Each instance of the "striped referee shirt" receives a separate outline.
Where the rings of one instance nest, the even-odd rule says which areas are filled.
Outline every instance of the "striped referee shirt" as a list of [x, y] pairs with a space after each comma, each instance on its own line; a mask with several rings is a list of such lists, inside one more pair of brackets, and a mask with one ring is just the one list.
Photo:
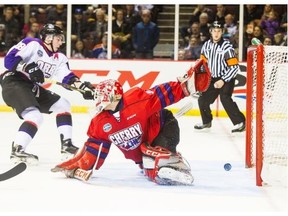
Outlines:
[[211, 73], [212, 78], [221, 78], [223, 81], [228, 82], [233, 78], [236, 77], [237, 73], [239, 69], [238, 59], [236, 57], [234, 49], [229, 41], [222, 38], [219, 42], [215, 43], [213, 43], [212, 39], [209, 40], [204, 43], [201, 50], [201, 54], [200, 58], [207, 62], [209, 68]]

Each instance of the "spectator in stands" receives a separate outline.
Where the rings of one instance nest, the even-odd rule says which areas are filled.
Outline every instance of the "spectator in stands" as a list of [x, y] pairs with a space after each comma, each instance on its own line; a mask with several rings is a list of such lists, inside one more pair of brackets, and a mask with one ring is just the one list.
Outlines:
[[[102, 43], [96, 44], [92, 51], [92, 57], [99, 59], [107, 59], [107, 39], [108, 35], [107, 32], [103, 35], [102, 39]], [[112, 44], [112, 58], [119, 58], [121, 54], [120, 50], [117, 47]]]
[[131, 58], [131, 49], [132, 45], [131, 38], [132, 32], [130, 25], [125, 22], [124, 17], [124, 13], [123, 9], [118, 9], [116, 12], [116, 19], [112, 21], [112, 38], [113, 44], [114, 44], [120, 49], [121, 53], [121, 58]]
[[263, 10], [260, 5], [247, 4], [244, 8], [244, 25], [246, 25], [252, 21], [257, 23], [260, 24], [260, 22], [262, 15]]
[[200, 26], [199, 22], [195, 22], [187, 29], [181, 28], [180, 31], [181, 36], [183, 40], [183, 42], [182, 46], [184, 47], [188, 46], [190, 39], [191, 36], [195, 36], [199, 38], [200, 38]]
[[42, 26], [47, 23], [47, 13], [50, 9], [53, 6], [45, 5], [37, 5], [31, 4], [30, 7], [30, 13], [34, 12], [38, 23]]
[[238, 27], [235, 23], [234, 20], [234, 16], [231, 14], [227, 14], [225, 17], [224, 32], [223, 37], [230, 40], [231, 37], [232, 39], [237, 32], [238, 34]]
[[18, 21], [14, 16], [14, 12], [13, 7], [7, 6], [4, 8], [4, 12], [3, 17], [0, 18], [0, 24], [4, 25], [5, 29], [6, 45], [9, 48], [13, 46], [15, 44], [20, 40], [21, 32], [22, 29], [20, 29]]
[[80, 40], [77, 40], [75, 44], [73, 50], [72, 48], [72, 52], [71, 57], [74, 58], [80, 58], [82, 59], [91, 57], [91, 51], [87, 50], [84, 46], [84, 42]]
[[6, 45], [5, 30], [5, 26], [2, 24], [0, 24], [0, 57], [4, 57], [6, 54], [8, 50], [7, 46]]
[[72, 19], [71, 34], [71, 38], [72, 42], [75, 42], [79, 40], [82, 40], [85, 34], [87, 34], [88, 30], [88, 26], [87, 21], [83, 19], [83, 12], [81, 8], [76, 8], [74, 11]]
[[84, 11], [83, 16], [83, 20], [84, 20], [88, 23], [94, 22], [96, 20], [95, 18], [95, 14], [94, 10], [95, 10], [93, 6], [91, 5], [87, 6], [87, 9]]
[[274, 38], [274, 45], [281, 46], [287, 46], [287, 34], [285, 35], [281, 33], [277, 33], [276, 35], [275, 33], [273, 40]]
[[280, 24], [277, 18], [277, 15], [275, 11], [273, 10], [271, 10], [268, 14], [267, 18], [261, 21], [261, 26], [267, 35], [272, 39], [274, 39], [274, 36], [278, 31]]
[[96, 18], [94, 22], [88, 23], [89, 25], [88, 30], [94, 39], [94, 44], [102, 43], [101, 42], [105, 32], [107, 32], [108, 28], [108, 24], [106, 20], [105, 22], [105, 12], [101, 9], [96, 9], [95, 14], [96, 14], [95, 18]]
[[263, 45], [272, 45], [272, 39], [270, 37], [266, 36], [265, 36], [263, 41]]
[[135, 5], [135, 8], [134, 8], [137, 13], [141, 16], [141, 12], [145, 9], [150, 10], [151, 14], [151, 21], [157, 24], [158, 17], [158, 13], [162, 11], [163, 9], [162, 5], [145, 4], [139, 4]]
[[36, 22], [37, 20], [36, 16], [36, 12], [31, 12], [29, 18], [28, 23], [25, 23], [22, 30], [22, 38], [26, 37], [27, 33], [30, 31], [32, 24]]
[[225, 24], [225, 17], [228, 13], [225, 6], [221, 4], [219, 4], [216, 6], [216, 10], [215, 17], [213, 20], [216, 20], [223, 25]]
[[200, 14], [199, 18], [200, 34], [200, 36], [202, 32], [202, 36], [206, 37], [201, 39], [205, 40], [201, 42], [204, 43], [210, 38], [210, 26], [208, 13], [204, 12]]
[[56, 4], [58, 5], [52, 6], [52, 7], [48, 9], [47, 15], [47, 19], [48, 23], [54, 23], [58, 20], [62, 21], [65, 27], [67, 19], [67, 10], [65, 5], [61, 4]]
[[145, 9], [143, 10], [142, 11], [142, 21], [140, 22], [134, 27], [132, 35], [133, 39], [133, 44], [135, 51], [135, 58], [138, 59], [153, 59], [154, 57], [153, 51], [159, 40], [160, 32], [158, 27], [156, 23], [151, 22], [151, 14], [150, 10]]
[[[261, 26], [256, 26], [258, 25], [254, 26], [253, 34], [251, 40], [254, 36], [255, 37], [261, 41], [263, 44], [264, 39], [264, 35], [265, 37], [263, 30]], [[250, 44], [248, 45], [251, 45], [251, 41], [250, 39]]]
[[261, 19], [261, 21], [264, 20], [268, 19], [269, 15], [270, 12], [273, 11], [274, 11], [274, 9], [272, 5], [268, 4], [267, 3], [264, 7]]
[[[256, 25], [256, 23], [255, 22], [252, 22], [246, 26], [249, 26], [249, 29], [246, 29], [243, 39], [243, 60], [246, 60], [247, 56], [247, 48], [252, 44], [251, 41], [252, 38], [255, 37], [261, 41], [263, 44], [264, 39], [263, 28], [262, 30], [261, 26]], [[253, 28], [252, 30], [250, 29], [251, 27]]]
[[[178, 52], [178, 60], [180, 61], [185, 60], [185, 50], [183, 49], [179, 49]], [[174, 59], [174, 56], [171, 56], [172, 59]]]
[[189, 20], [189, 27], [192, 23], [196, 22], [200, 22], [200, 16], [203, 12], [207, 13], [208, 17], [208, 21], [206, 21], [210, 23], [215, 20], [212, 19], [215, 17], [212, 10], [204, 5], [198, 4], [200, 5], [197, 5], [193, 11], [191, 16]]
[[38, 22], [36, 22], [32, 23], [32, 24], [29, 31], [26, 33], [26, 37], [39, 38], [40, 38], [39, 29], [40, 31], [40, 26]]
[[[98, 10], [102, 10], [104, 13], [104, 19], [107, 23], [108, 21], [108, 5], [106, 4], [99, 4], [97, 8], [95, 9]], [[112, 12], [115, 12], [114, 9], [115, 8], [112, 8]], [[114, 16], [112, 14], [113, 18], [112, 16], [112, 20], [114, 20]]]
[[189, 44], [184, 50], [185, 52], [184, 59], [187, 60], [196, 60], [200, 58], [200, 56], [202, 45], [199, 38], [195, 36], [191, 36]]
[[23, 29], [24, 23], [24, 5], [19, 5], [20, 4], [16, 5], [13, 5], [13, 15], [16, 20], [17, 20], [19, 24], [19, 36], [21, 36], [21, 32], [20, 30]]
[[134, 27], [137, 23], [141, 22], [141, 18], [140, 14], [136, 11], [135, 12], [135, 8], [133, 4], [128, 4], [126, 5], [125, 6], [125, 10], [126, 10], [124, 19], [126, 23], [127, 23], [132, 27], [130, 28], [134, 28]]

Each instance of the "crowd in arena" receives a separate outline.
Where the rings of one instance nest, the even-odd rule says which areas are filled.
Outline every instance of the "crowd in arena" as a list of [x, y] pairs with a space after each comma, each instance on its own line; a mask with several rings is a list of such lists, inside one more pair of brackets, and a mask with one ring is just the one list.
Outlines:
[[[224, 37], [232, 43], [237, 53], [239, 45], [239, 40], [243, 40], [243, 60], [246, 60], [246, 55], [247, 48], [251, 43], [251, 39], [254, 37], [258, 38], [264, 45], [272, 45], [287, 46], [287, 5], [279, 6], [280, 5], [244, 5], [244, 35], [239, 35], [239, 5], [195, 5], [187, 24], [179, 27], [179, 60], [195, 60], [199, 58], [202, 44], [210, 38], [209, 28], [212, 22], [217, 20], [223, 24], [225, 33]], [[153, 50], [158, 43], [162, 33], [158, 24], [158, 17], [159, 13], [164, 13], [163, 9], [166, 5], [153, 5], [149, 4], [141, 5], [136, 5], [129, 4], [125, 5], [112, 5], [113, 9], [112, 28], [112, 58], [131, 59], [153, 59]], [[67, 28], [67, 5], [61, 4], [57, 5], [29, 5], [29, 8], [24, 5], [0, 5], [0, 57], [5, 55], [9, 49], [11, 47], [25, 37], [39, 37], [39, 31], [44, 24], [48, 23], [52, 23], [60, 27], [66, 32]], [[108, 19], [108, 5], [72, 5], [72, 11], [71, 42], [71, 58], [92, 58], [107, 59]], [[141, 34], [147, 26], [149, 34]], [[65, 44], [61, 51], [66, 52]]]

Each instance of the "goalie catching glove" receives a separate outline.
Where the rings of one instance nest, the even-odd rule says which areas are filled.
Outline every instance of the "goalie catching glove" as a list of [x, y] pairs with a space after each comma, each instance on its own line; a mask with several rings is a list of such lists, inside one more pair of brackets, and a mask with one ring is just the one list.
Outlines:
[[180, 83], [181, 81], [181, 85], [185, 96], [193, 95], [197, 92], [205, 92], [208, 88], [210, 84], [211, 78], [211, 74], [208, 67], [206, 62], [202, 59], [198, 59], [193, 67], [191, 67], [183, 77], [179, 77], [177, 78]]
[[[102, 165], [103, 164], [108, 152], [109, 152], [110, 145], [105, 144], [105, 142], [98, 143], [98, 142], [91, 138], [89, 138], [79, 153], [78, 153], [71, 159], [57, 165], [53, 168], [50, 170], [53, 172], [62, 172], [69, 178], [76, 178], [80, 179], [78, 175], [83, 175], [79, 171], [79, 170], [88, 171], [94, 169], [99, 169]], [[88, 180], [82, 177], [81, 176], [81, 180]], [[91, 176], [87, 176], [87, 178], [89, 177]]]

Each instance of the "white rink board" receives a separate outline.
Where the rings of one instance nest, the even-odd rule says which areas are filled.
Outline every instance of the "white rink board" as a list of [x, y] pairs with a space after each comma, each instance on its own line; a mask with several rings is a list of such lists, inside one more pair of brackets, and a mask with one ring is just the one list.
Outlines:
[[[106, 79], [118, 79], [123, 86], [124, 90], [127, 90], [134, 86], [142, 87], [146, 89], [158, 84], [169, 81], [176, 81], [176, 77], [183, 76], [190, 66], [194, 65], [195, 62], [183, 61], [158, 61], [154, 60], [150, 61], [144, 60], [119, 60], [75, 59], [70, 59], [70, 68], [84, 81], [89, 81], [94, 84]], [[246, 99], [245, 95], [246, 91], [246, 71], [242, 71], [246, 69], [246, 63], [241, 63], [242, 70], [237, 77], [237, 83], [241, 84], [235, 88], [234, 99], [242, 111], [246, 111]], [[72, 92], [56, 85], [48, 86], [48, 89], [52, 90], [66, 98], [71, 102], [72, 106], [92, 106], [94, 101], [85, 101], [78, 92]], [[211, 109], [220, 111], [224, 110], [220, 103], [215, 102], [211, 108]], [[5, 70], [4, 65], [3, 58], [0, 58], [0, 68], [1, 72]], [[184, 100], [172, 106], [174, 108], [179, 108], [186, 102]], [[0, 106], [6, 106], [1, 96], [0, 96]], [[194, 110], [199, 108], [196, 100], [195, 100]], [[244, 98], [240, 98], [237, 96], [243, 96]], [[240, 82], [238, 78], [242, 79]], [[242, 91], [240, 93], [236, 91]]]

